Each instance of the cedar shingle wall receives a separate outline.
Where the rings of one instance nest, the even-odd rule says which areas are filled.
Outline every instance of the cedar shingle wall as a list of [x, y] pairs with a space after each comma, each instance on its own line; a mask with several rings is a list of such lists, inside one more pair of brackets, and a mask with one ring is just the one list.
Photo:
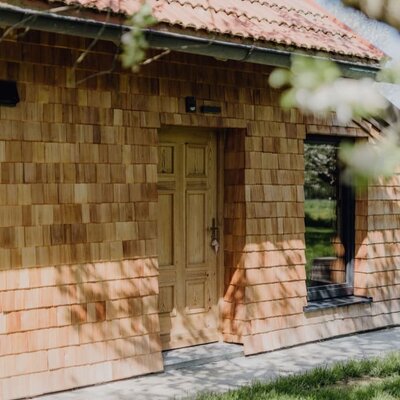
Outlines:
[[[354, 306], [304, 315], [303, 307], [306, 303], [303, 204], [303, 140], [308, 133], [366, 136], [357, 126], [339, 127], [333, 119], [323, 120], [303, 116], [295, 111], [285, 112], [279, 107], [278, 94], [267, 87], [268, 68], [248, 64], [226, 63], [207, 58], [175, 54], [154, 62], [142, 69], [140, 75], [119, 71], [80, 82], [83, 78], [112, 67], [115, 48], [110, 43], [98, 43], [91, 54], [74, 70], [74, 61], [88, 45], [88, 41], [49, 34], [30, 32], [16, 42], [3, 40], [0, 44], [0, 79], [17, 79], [22, 102], [15, 108], [0, 107], [0, 394], [6, 399], [111, 380], [162, 369], [157, 308], [158, 280], [156, 230], [157, 196], [157, 129], [162, 125], [198, 126], [226, 129], [225, 154], [225, 299], [223, 307], [223, 332], [225, 340], [243, 342], [248, 354], [399, 322], [398, 258], [399, 220], [387, 213], [397, 214], [397, 182], [374, 187], [357, 202], [356, 234], [357, 254], [355, 281], [356, 293], [375, 296], [373, 305]], [[215, 116], [185, 113], [184, 96], [196, 95], [199, 106], [207, 100], [222, 107], [222, 114]]]
[[[302, 156], [305, 133], [305, 125], [286, 122], [300, 117], [293, 113], [276, 113], [274, 119], [280, 122], [263, 122], [263, 129], [250, 129], [246, 144], [247, 155], [246, 164], [248, 180], [246, 182], [246, 231], [245, 264], [247, 281], [245, 298], [248, 305], [249, 335], [244, 338], [245, 352], [250, 353], [263, 348], [266, 333], [290, 326], [293, 318], [302, 315], [302, 309], [306, 302], [306, 293], [304, 259], [304, 226], [303, 195], [304, 165]], [[272, 117], [269, 115], [262, 115], [264, 120]], [[268, 346], [271, 341], [267, 338]]]
[[[158, 80], [129, 81], [129, 76], [115, 75], [95, 78], [75, 87], [73, 82], [108, 65], [113, 59], [109, 44], [102, 44], [98, 53], [83, 62], [89, 69], [69, 72], [79, 52], [68, 47], [86, 48], [87, 43], [58, 36], [32, 33], [23, 38], [18, 45], [8, 40], [0, 44], [0, 78], [17, 80], [21, 101], [16, 108], [0, 107], [0, 389], [0, 398], [5, 399], [32, 395], [162, 370], [157, 309], [158, 273], [156, 254], [157, 150], [157, 135], [158, 115], [149, 113], [155, 97], [144, 97], [158, 92]], [[138, 94], [138, 109], [131, 112], [134, 93]], [[38, 43], [56, 43], [56, 49]]]
[[246, 314], [246, 307], [244, 301], [244, 296], [246, 283], [245, 278], [245, 271], [241, 262], [246, 239], [245, 232], [245, 130], [232, 130], [227, 133], [225, 137], [224, 166], [224, 184], [225, 188], [224, 197], [224, 263], [225, 267], [224, 286], [223, 321], [223, 329], [224, 341], [231, 342], [241, 343], [246, 330], [247, 319]]
[[358, 281], [360, 285], [356, 289], [358, 293], [373, 297], [375, 301], [389, 305], [388, 309], [398, 310], [398, 302], [400, 290], [400, 270], [398, 266], [400, 258], [400, 233], [398, 228], [400, 225], [399, 189], [400, 183], [400, 175], [398, 174], [388, 180], [382, 180], [370, 186], [368, 193], [368, 212], [365, 223], [367, 234], [362, 251], [364, 258], [367, 262], [360, 262], [359, 271], [359, 277]]
[[[382, 181], [378, 184], [372, 185], [367, 192], [358, 193], [356, 198], [355, 245], [356, 254], [354, 276], [355, 295], [374, 297], [372, 305], [358, 305], [303, 314], [303, 307], [306, 303], [306, 294], [304, 268], [304, 253], [300, 250], [304, 245], [302, 221], [298, 221], [298, 231], [293, 231], [286, 239], [284, 235], [275, 237], [276, 242], [270, 239], [261, 244], [269, 246], [268, 251], [262, 251], [251, 265], [267, 265], [273, 254], [278, 258], [273, 269], [269, 269], [269, 285], [260, 285], [260, 273], [256, 274], [254, 280], [255, 290], [251, 290], [251, 281], [247, 279], [246, 294], [250, 288], [251, 297], [246, 296], [248, 315], [251, 325], [249, 335], [243, 339], [246, 354], [270, 350], [364, 330], [399, 324], [400, 320], [399, 305], [400, 293], [398, 283], [399, 268], [394, 262], [398, 246], [400, 221], [397, 214], [397, 194], [400, 182], [397, 176], [389, 182]], [[306, 125], [307, 133], [336, 134], [345, 134], [345, 128], [328, 127], [331, 121], [319, 121], [316, 126]], [[351, 136], [363, 136], [364, 133], [353, 128], [346, 128]], [[303, 203], [302, 184], [297, 187], [298, 202]], [[288, 194], [282, 199], [284, 204], [295, 198]], [[280, 254], [275, 252], [280, 245], [285, 250]], [[277, 276], [283, 265], [287, 266], [285, 272]], [[303, 155], [303, 148], [299, 144], [299, 155]], [[292, 204], [289, 208], [294, 212], [296, 205]], [[295, 221], [285, 226], [296, 226]], [[270, 295], [272, 301], [265, 301]], [[294, 220], [287, 215], [286, 220]], [[290, 169], [295, 170], [293, 162]], [[301, 174], [296, 178], [301, 181]], [[298, 212], [302, 212], [302, 204]], [[245, 272], [249, 276], [249, 268]], [[294, 258], [291, 262], [290, 253]], [[305, 167], [300, 166], [300, 172]], [[283, 190], [280, 184], [278, 190]]]

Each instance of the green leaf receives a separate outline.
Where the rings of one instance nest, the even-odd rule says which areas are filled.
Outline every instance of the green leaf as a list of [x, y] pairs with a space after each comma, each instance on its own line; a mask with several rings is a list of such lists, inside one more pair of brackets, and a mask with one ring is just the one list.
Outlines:
[[121, 38], [122, 46], [121, 61], [124, 68], [131, 68], [135, 73], [138, 69], [145, 56], [145, 51], [148, 47], [148, 44], [145, 38], [143, 30], [156, 23], [157, 21], [153, 16], [151, 7], [146, 3], [144, 3], [139, 10], [126, 21], [127, 25], [130, 26], [130, 30], [123, 34]]
[[269, 77], [269, 84], [274, 88], [280, 88], [286, 85], [290, 82], [290, 73], [288, 70], [284, 69], [275, 69], [271, 74]]

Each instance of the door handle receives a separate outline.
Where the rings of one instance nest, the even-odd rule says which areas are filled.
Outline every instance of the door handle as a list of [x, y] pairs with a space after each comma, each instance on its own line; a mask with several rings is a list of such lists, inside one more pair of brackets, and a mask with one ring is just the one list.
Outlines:
[[218, 241], [219, 233], [219, 228], [216, 223], [216, 219], [214, 218], [212, 218], [212, 226], [209, 228], [211, 232], [211, 240], [217, 239]]
[[212, 218], [212, 226], [209, 228], [211, 232], [211, 246], [214, 250], [217, 254], [220, 246], [218, 241], [219, 237], [219, 229], [216, 223], [216, 219], [214, 218]]

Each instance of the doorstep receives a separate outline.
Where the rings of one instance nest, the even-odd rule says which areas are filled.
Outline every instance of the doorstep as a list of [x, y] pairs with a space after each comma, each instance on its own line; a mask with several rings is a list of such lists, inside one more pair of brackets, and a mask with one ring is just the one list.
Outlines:
[[228, 360], [244, 356], [243, 345], [219, 342], [213, 343], [182, 348], [178, 349], [163, 351], [164, 369], [165, 371], [186, 368], [223, 360]]

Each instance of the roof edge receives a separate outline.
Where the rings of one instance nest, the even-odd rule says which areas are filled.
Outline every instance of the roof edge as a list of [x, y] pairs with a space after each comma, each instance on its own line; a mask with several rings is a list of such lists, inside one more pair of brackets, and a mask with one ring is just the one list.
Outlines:
[[[213, 57], [218, 59], [239, 61], [278, 67], [289, 67], [291, 62], [291, 55], [298, 54], [316, 59], [327, 59], [323, 56], [305, 54], [299, 51], [290, 51], [264, 47], [252, 44], [237, 43], [220, 39], [209, 38], [157, 29], [146, 29], [144, 32], [151, 48], [166, 49], [182, 52]], [[97, 20], [94, 13], [92, 18], [85, 18], [22, 7], [4, 2], [0, 2], [0, 25], [5, 26], [27, 27], [37, 30], [89, 38], [98, 38], [119, 44], [123, 32], [129, 30], [129, 26], [122, 24]], [[380, 69], [379, 64], [373, 65], [338, 59], [327, 53], [330, 59], [338, 64], [344, 76], [350, 78], [374, 77]]]

